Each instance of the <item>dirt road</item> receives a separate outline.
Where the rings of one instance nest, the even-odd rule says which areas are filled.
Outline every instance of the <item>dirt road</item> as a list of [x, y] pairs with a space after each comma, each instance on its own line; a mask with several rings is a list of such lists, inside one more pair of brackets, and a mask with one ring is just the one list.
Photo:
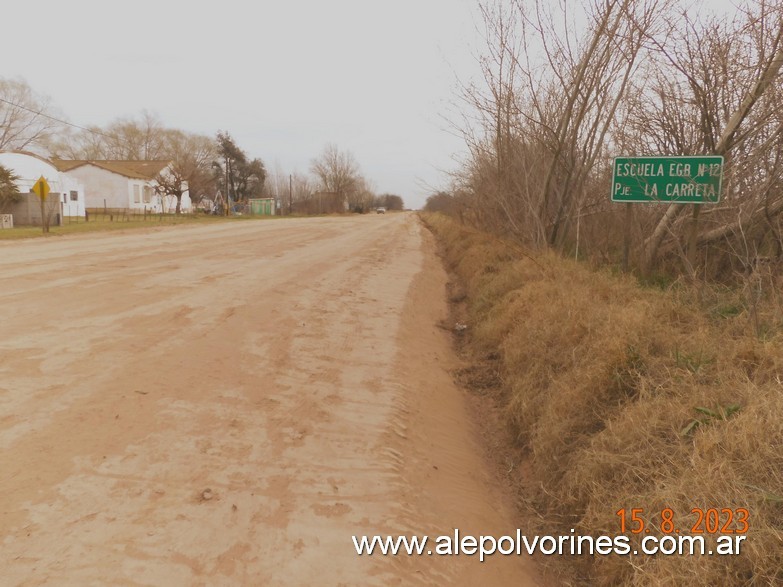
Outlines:
[[530, 562], [522, 557], [495, 557], [481, 565], [476, 556], [356, 556], [351, 536], [364, 534], [472, 534], [499, 535], [515, 532], [514, 517], [487, 470], [461, 393], [447, 375], [455, 360], [446, 333], [435, 324], [446, 316], [443, 272], [434, 254], [430, 236], [410, 213], [360, 217], [257, 221], [0, 243], [0, 499], [0, 565], [3, 585], [536, 585]]

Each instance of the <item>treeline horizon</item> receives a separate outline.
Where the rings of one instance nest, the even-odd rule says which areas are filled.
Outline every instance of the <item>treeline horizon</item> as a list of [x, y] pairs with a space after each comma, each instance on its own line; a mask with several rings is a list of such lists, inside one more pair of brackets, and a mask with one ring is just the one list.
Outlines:
[[[135, 116], [121, 116], [104, 126], [95, 125], [78, 127], [68, 122], [52, 104], [51, 99], [36, 93], [23, 79], [0, 78], [0, 150], [29, 151], [48, 158], [86, 160], [165, 160], [171, 162], [168, 176], [159, 178], [165, 189], [180, 198], [182, 194], [181, 185], [186, 181], [194, 206], [204, 199], [213, 201], [224, 198], [227, 191], [232, 203], [243, 203], [252, 198], [271, 197], [280, 202], [280, 213], [289, 213], [299, 201], [299, 214], [309, 209], [306, 204], [317, 192], [333, 192], [346, 200], [350, 211], [365, 212], [377, 206], [384, 206], [390, 209], [404, 209], [403, 198], [395, 194], [378, 193], [373, 183], [362, 174], [360, 167], [352, 153], [328, 142], [320, 154], [312, 160], [308, 172], [291, 171], [285, 173], [278, 164], [271, 172], [260, 158], [250, 156], [227, 131], [217, 130], [213, 136], [169, 127], [156, 115], [144, 110]], [[0, 197], [7, 199], [12, 196], [6, 187]]]

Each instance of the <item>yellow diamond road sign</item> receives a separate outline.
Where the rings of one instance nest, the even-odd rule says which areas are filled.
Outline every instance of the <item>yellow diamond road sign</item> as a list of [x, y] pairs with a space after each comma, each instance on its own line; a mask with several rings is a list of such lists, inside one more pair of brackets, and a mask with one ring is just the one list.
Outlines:
[[46, 179], [42, 175], [35, 183], [32, 189], [32, 191], [38, 195], [42, 200], [45, 200], [50, 192], [50, 187]]

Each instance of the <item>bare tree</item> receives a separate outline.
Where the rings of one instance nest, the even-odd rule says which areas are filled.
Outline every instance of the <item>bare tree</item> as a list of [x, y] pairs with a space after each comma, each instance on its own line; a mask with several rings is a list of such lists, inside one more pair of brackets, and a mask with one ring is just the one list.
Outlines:
[[292, 195], [293, 187], [292, 174], [286, 173], [277, 161], [274, 166], [274, 171], [270, 173], [264, 186], [264, 196], [273, 198], [279, 203], [281, 213], [286, 214], [290, 212], [292, 201]]
[[119, 119], [109, 125], [104, 132], [105, 138], [104, 145], [105, 159], [128, 160], [161, 160], [166, 158], [165, 149], [165, 130], [163, 122], [155, 115], [145, 110], [136, 118], [125, 118]]
[[292, 175], [292, 188], [293, 204], [300, 202], [306, 202], [313, 198], [314, 187], [310, 178], [305, 174], [294, 172]]
[[95, 160], [108, 159], [106, 144], [107, 137], [101, 127], [92, 125], [76, 131], [70, 128], [65, 128], [56, 136], [47, 141], [47, 149], [50, 155], [59, 159], [82, 160]]
[[320, 156], [312, 161], [311, 171], [318, 181], [322, 190], [335, 193], [345, 197], [356, 188], [359, 172], [359, 167], [351, 153], [347, 151], [340, 151], [335, 144], [329, 143], [325, 147]]
[[[783, 91], [783, 4], [764, 0], [749, 2], [729, 21], [675, 10], [675, 0], [605, 0], [579, 4], [533, 0], [487, 0], [481, 8], [488, 47], [481, 60], [484, 84], [464, 87], [461, 129], [471, 153], [451, 185], [453, 206], [460, 218], [534, 246], [570, 250], [589, 249], [601, 259], [612, 263], [620, 249], [627, 258], [632, 229], [637, 232], [635, 260], [649, 269], [659, 257], [682, 256], [687, 273], [695, 274], [698, 252], [711, 244], [720, 244], [720, 254], [710, 256], [716, 271], [745, 255], [744, 266], [759, 256], [774, 254], [783, 258]], [[624, 206], [624, 215], [609, 201], [610, 161], [615, 155], [692, 155], [720, 154], [725, 156], [723, 199], [719, 206]], [[574, 24], [584, 19], [586, 28]]]
[[160, 173], [156, 179], [156, 190], [161, 197], [172, 197], [176, 199], [176, 214], [181, 214], [181, 198], [187, 190], [193, 201], [199, 201], [203, 195], [211, 195], [215, 188], [214, 181], [214, 176], [211, 172], [211, 166], [217, 155], [216, 143], [210, 137], [188, 133], [177, 130], [167, 130], [163, 133], [162, 144], [162, 151], [165, 155], [166, 159], [171, 161], [170, 165]]
[[353, 185], [353, 189], [349, 192], [348, 196], [349, 210], [356, 212], [366, 212], [371, 208], [376, 197], [375, 192], [375, 187], [371, 181], [362, 176], [358, 176], [355, 180]]
[[485, 223], [499, 225], [519, 239], [536, 246], [563, 247], [587, 199], [595, 167], [604, 162], [616, 113], [622, 101], [647, 39], [662, 28], [660, 17], [667, 10], [670, 0], [610, 0], [586, 5], [584, 15], [589, 25], [584, 33], [569, 18], [571, 7], [562, 3], [555, 11], [539, 0], [513, 0], [482, 5], [482, 12], [487, 40], [487, 53], [481, 58], [485, 88], [468, 87], [464, 95], [475, 117], [467, 135], [472, 157], [458, 184], [460, 193], [476, 193], [476, 208], [471, 216]]
[[461, 101], [468, 108], [458, 109], [459, 119], [452, 124], [455, 131], [463, 136], [470, 150], [470, 157], [462, 171], [455, 174], [455, 191], [459, 190], [470, 204], [472, 220], [488, 229], [508, 233], [521, 240], [535, 240], [535, 235], [543, 233], [531, 206], [531, 189], [527, 180], [536, 176], [525, 173], [526, 159], [520, 156], [525, 140], [521, 136], [523, 110], [517, 79], [520, 75], [520, 57], [524, 50], [519, 11], [500, 2], [480, 4], [486, 42], [486, 53], [479, 57], [482, 73], [482, 86], [471, 82], [463, 87]]
[[548, 239], [550, 245], [562, 245], [565, 236], [564, 227], [572, 218], [584, 198], [585, 187], [597, 161], [605, 154], [610, 128], [614, 125], [617, 110], [625, 96], [631, 78], [637, 68], [638, 59], [646, 41], [657, 34], [661, 26], [660, 16], [666, 13], [669, 2], [665, 0], [612, 0], [595, 5], [590, 16], [592, 22], [591, 30], [580, 50], [572, 51], [567, 43], [559, 43], [547, 54], [553, 72], [559, 71], [558, 66], [563, 60], [559, 55], [565, 55], [565, 62], [574, 65], [566, 74], [555, 74], [565, 98], [556, 118], [553, 155], [542, 190], [542, 215], [549, 230]]
[[49, 142], [49, 151], [58, 158], [94, 160], [163, 160], [167, 158], [166, 129], [161, 120], [155, 115], [145, 110], [137, 117], [127, 117], [119, 118], [104, 128], [93, 126], [63, 135], [58, 140]]
[[55, 133], [61, 130], [64, 125], [51, 117], [54, 111], [48, 98], [35, 93], [26, 82], [20, 79], [0, 78], [0, 149], [11, 150], [34, 149], [43, 149], [46, 142]]
[[[753, 238], [753, 228], [763, 224], [774, 230], [771, 219], [780, 213], [783, 205], [778, 196], [781, 177], [780, 151], [783, 147], [783, 88], [778, 81], [783, 63], [783, 7], [760, 2], [751, 9], [739, 12], [734, 21], [728, 23], [712, 18], [705, 21], [687, 20], [684, 34], [668, 46], [657, 47], [665, 60], [651, 63], [658, 70], [650, 78], [656, 80], [655, 97], [636, 119], [642, 126], [641, 131], [688, 154], [717, 154], [726, 156], [724, 205], [717, 209], [705, 211], [709, 223], [707, 232], [699, 233], [698, 224], [701, 208], [694, 206], [688, 232], [687, 265], [689, 271], [695, 271], [696, 247], [731, 236]], [[643, 266], [648, 270], [653, 266], [663, 244], [668, 241], [674, 247], [686, 206], [672, 203], [658, 219], [643, 248]], [[679, 124], [671, 124], [674, 110], [681, 112]]]

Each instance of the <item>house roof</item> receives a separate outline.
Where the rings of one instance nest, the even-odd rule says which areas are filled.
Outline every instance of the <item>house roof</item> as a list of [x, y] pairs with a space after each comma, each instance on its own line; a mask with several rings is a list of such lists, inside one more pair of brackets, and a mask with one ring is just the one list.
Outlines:
[[67, 172], [84, 165], [91, 165], [131, 178], [148, 180], [153, 179], [164, 169], [170, 164], [170, 161], [152, 160], [74, 160], [52, 159], [52, 162], [57, 169], [62, 172]]

